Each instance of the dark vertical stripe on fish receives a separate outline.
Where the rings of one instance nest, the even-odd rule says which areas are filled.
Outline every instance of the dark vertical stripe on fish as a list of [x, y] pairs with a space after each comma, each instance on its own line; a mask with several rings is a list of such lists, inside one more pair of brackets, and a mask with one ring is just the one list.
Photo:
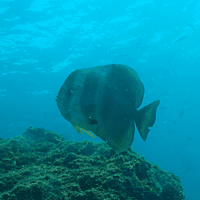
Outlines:
[[82, 94], [80, 99], [80, 103], [82, 111], [85, 115], [89, 117], [89, 114], [95, 110], [95, 99], [96, 93], [98, 89], [99, 81], [100, 81], [98, 76], [95, 73], [91, 72], [90, 73], [89, 72], [85, 78], [85, 79], [83, 87]]

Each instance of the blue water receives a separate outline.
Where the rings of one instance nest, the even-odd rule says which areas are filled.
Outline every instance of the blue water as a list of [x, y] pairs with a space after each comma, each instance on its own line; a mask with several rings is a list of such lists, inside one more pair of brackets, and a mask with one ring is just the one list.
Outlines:
[[101, 139], [93, 139], [86, 135], [81, 135], [74, 131], [72, 127], [60, 114], [56, 105], [55, 98], [66, 77], [75, 69], [91, 67], [108, 64], [125, 64], [136, 70], [145, 86], [145, 94], [142, 106], [150, 103], [155, 100], [160, 99], [161, 103], [158, 109], [157, 120], [148, 137], [146, 142], [142, 141], [137, 131], [132, 145], [133, 149], [151, 162], [159, 165], [164, 169], [175, 174], [180, 178], [184, 188], [186, 199], [199, 200], [200, 196], [200, 150], [199, 146], [200, 142], [199, 128], [200, 118], [200, 83], [199, 79], [200, 73], [200, 2], [196, 0], [140, 0], [136, 1], [124, 0], [74, 0], [70, 1], [62, 0], [0, 0], [0, 7], [0, 137], [7, 138], [20, 134], [29, 126], [43, 127], [60, 133], [68, 139], [79, 141], [89, 139], [100, 143]]

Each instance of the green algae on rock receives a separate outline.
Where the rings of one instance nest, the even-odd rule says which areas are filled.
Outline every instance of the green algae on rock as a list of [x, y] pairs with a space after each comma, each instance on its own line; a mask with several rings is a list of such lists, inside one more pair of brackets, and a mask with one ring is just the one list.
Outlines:
[[125, 200], [184, 200], [183, 190], [179, 178], [173, 174], [163, 170], [157, 165], [152, 164], [135, 152], [129, 148], [126, 152], [117, 153], [105, 143], [94, 143], [90, 141], [79, 142], [67, 141], [61, 136], [52, 131], [48, 131], [42, 128], [35, 128], [29, 127], [26, 132], [16, 137], [0, 141], [0, 200], [80, 200], [103, 200], [101, 199], [110, 200]]

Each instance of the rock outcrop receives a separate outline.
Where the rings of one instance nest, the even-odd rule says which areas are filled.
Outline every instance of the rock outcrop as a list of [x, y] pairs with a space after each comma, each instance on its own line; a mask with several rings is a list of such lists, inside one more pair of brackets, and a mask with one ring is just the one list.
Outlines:
[[173, 174], [163, 170], [157, 165], [152, 164], [131, 149], [120, 153], [116, 153], [105, 143], [95, 143], [88, 141], [81, 142], [67, 141], [61, 136], [52, 131], [48, 131], [42, 128], [35, 128], [29, 127], [27, 131], [16, 137], [3, 140], [0, 140], [0, 200], [183, 200], [184, 196], [182, 187], [179, 178]]

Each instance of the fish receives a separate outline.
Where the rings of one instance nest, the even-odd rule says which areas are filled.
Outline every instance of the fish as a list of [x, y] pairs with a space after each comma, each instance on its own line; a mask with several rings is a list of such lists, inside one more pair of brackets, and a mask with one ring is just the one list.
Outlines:
[[188, 27], [192, 29], [194, 32], [195, 30], [195, 29], [193, 25], [193, 24], [186, 23]]
[[185, 113], [185, 108], [183, 107], [180, 112], [179, 115], [180, 120], [184, 115]]
[[157, 100], [150, 104], [142, 108], [138, 109], [142, 102], [144, 94], [144, 86], [135, 70], [128, 66], [119, 64], [112, 64], [108, 65], [98, 66], [92, 68], [78, 69], [72, 72], [66, 79], [60, 89], [56, 98], [56, 103], [61, 114], [67, 121], [71, 123], [74, 128], [78, 133], [83, 134], [84, 132], [94, 138], [97, 136], [107, 143], [111, 148], [117, 152], [121, 152], [126, 150], [131, 146], [134, 139], [135, 123], [142, 139], [145, 141], [150, 130], [149, 128], [154, 125], [156, 118], [156, 113], [160, 100]]
[[173, 43], [174, 44], [184, 40], [187, 36], [188, 35], [184, 34], [174, 40]]

